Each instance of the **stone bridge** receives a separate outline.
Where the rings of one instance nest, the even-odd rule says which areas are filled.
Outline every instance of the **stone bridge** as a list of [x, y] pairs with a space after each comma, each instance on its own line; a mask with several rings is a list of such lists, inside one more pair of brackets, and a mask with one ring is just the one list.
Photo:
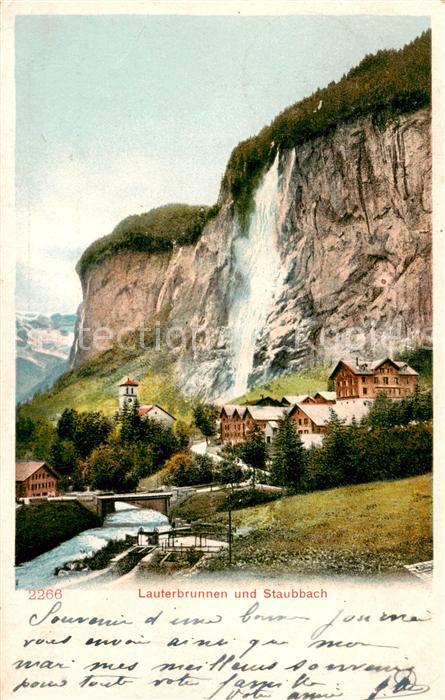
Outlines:
[[94, 494], [90, 493], [84, 495], [79, 493], [76, 498], [80, 503], [103, 519], [109, 514], [115, 511], [115, 505], [116, 501], [130, 503], [141, 508], [155, 510], [169, 517], [170, 513], [170, 502], [173, 494], [170, 492], [140, 492], [112, 494]]

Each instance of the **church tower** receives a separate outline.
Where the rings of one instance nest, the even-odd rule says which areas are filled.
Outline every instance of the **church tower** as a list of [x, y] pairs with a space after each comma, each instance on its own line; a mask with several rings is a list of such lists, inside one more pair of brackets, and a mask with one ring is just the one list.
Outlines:
[[122, 409], [124, 405], [130, 406], [138, 401], [138, 389], [139, 383], [135, 380], [127, 376], [128, 377], [123, 378], [119, 385], [119, 409]]

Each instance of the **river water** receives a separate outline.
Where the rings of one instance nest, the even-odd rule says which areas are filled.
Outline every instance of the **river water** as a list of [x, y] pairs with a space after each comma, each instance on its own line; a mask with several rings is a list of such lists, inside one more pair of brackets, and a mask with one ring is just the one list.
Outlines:
[[156, 511], [136, 507], [126, 503], [116, 502], [116, 512], [107, 516], [102, 527], [86, 530], [66, 541], [49, 551], [42, 554], [35, 558], [16, 567], [15, 572], [16, 584], [17, 588], [36, 588], [55, 587], [59, 583], [69, 580], [79, 581], [91, 572], [74, 572], [61, 576], [54, 576], [54, 569], [68, 561], [82, 558], [95, 552], [102, 548], [108, 541], [124, 539], [127, 534], [135, 535], [141, 526], [145, 529], [157, 527], [162, 530], [168, 523], [167, 517]]

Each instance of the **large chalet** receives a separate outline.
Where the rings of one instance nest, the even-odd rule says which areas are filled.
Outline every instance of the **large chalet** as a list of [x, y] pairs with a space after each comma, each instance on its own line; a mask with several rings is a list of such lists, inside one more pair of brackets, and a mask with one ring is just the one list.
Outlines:
[[356, 358], [355, 362], [350, 362], [346, 360], [339, 360], [329, 378], [335, 381], [336, 394], [338, 402], [345, 399], [374, 399], [383, 394], [392, 399], [402, 399], [414, 392], [417, 385], [418, 373], [406, 363], [386, 358], [375, 361], [367, 361]]
[[402, 399], [416, 390], [418, 373], [406, 363], [387, 358], [376, 361], [367, 361], [358, 359], [354, 362], [339, 360], [329, 378], [335, 381], [335, 391], [319, 391], [314, 394], [285, 395], [280, 402], [270, 397], [262, 397], [256, 405], [225, 405], [220, 410], [220, 437], [222, 442], [233, 444], [244, 442], [255, 424], [262, 429], [267, 443], [272, 443], [277, 432], [280, 421], [286, 413], [290, 415], [296, 430], [306, 446], [319, 443], [334, 410], [336, 414], [346, 425], [351, 425], [353, 421], [360, 422], [375, 399], [382, 394], [392, 399]]

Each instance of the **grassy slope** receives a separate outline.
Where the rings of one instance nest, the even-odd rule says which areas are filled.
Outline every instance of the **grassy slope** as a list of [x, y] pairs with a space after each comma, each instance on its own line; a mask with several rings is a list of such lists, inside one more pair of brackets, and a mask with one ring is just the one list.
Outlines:
[[208, 520], [225, 520], [227, 516], [223, 513], [215, 513], [216, 508], [223, 502], [227, 495], [225, 491], [218, 491], [214, 493], [210, 492], [193, 495], [185, 501], [172, 509], [172, 517], [179, 517], [190, 521], [199, 519]]
[[[249, 534], [236, 539], [234, 545], [234, 558], [238, 567], [265, 570], [291, 570], [303, 573], [339, 572], [360, 574], [381, 571], [400, 571], [403, 565], [432, 558], [432, 478], [430, 474], [396, 481], [380, 482], [339, 488], [284, 498], [271, 503], [233, 512], [233, 521], [238, 529], [250, 528]], [[201, 494], [181, 504], [175, 511], [175, 515], [183, 517], [209, 517], [212, 506], [211, 494]], [[214, 519], [227, 520], [226, 513], [215, 514]]]
[[[25, 411], [30, 417], [36, 418], [43, 416], [55, 421], [65, 408], [70, 407], [82, 411], [100, 410], [111, 417], [117, 409], [117, 384], [123, 376], [129, 374], [135, 376], [140, 383], [139, 394], [141, 403], [158, 403], [178, 418], [191, 423], [193, 397], [186, 397], [178, 387], [175, 377], [175, 367], [173, 359], [152, 350], [138, 356], [128, 355], [119, 350], [113, 348], [90, 360], [79, 368], [64, 375], [50, 390], [36, 396], [26, 404]], [[298, 372], [290, 373], [251, 390], [238, 401], [248, 402], [255, 401], [265, 394], [281, 399], [284, 394], [296, 394], [313, 392], [327, 388], [327, 380], [331, 367], [318, 366]]]
[[176, 417], [191, 422], [192, 402], [178, 389], [174, 374], [174, 367], [168, 358], [155, 358], [150, 351], [138, 357], [128, 359], [124, 357], [108, 366], [109, 356], [114, 351], [108, 351], [106, 361], [101, 362], [101, 357], [95, 358], [93, 367], [87, 364], [79, 369], [66, 375], [50, 390], [33, 398], [25, 407], [25, 412], [32, 417], [44, 416], [55, 421], [65, 408], [71, 407], [81, 411], [99, 410], [112, 417], [118, 408], [118, 384], [122, 377], [128, 374], [135, 376], [140, 382], [139, 393], [140, 403], [159, 403]]
[[233, 400], [234, 403], [251, 403], [260, 399], [263, 394], [280, 400], [285, 395], [295, 395], [309, 393], [327, 389], [328, 383], [328, 376], [332, 370], [332, 366], [321, 366], [321, 365], [305, 369], [298, 372], [293, 372], [269, 381], [265, 385], [260, 385], [250, 390], [244, 395]]

